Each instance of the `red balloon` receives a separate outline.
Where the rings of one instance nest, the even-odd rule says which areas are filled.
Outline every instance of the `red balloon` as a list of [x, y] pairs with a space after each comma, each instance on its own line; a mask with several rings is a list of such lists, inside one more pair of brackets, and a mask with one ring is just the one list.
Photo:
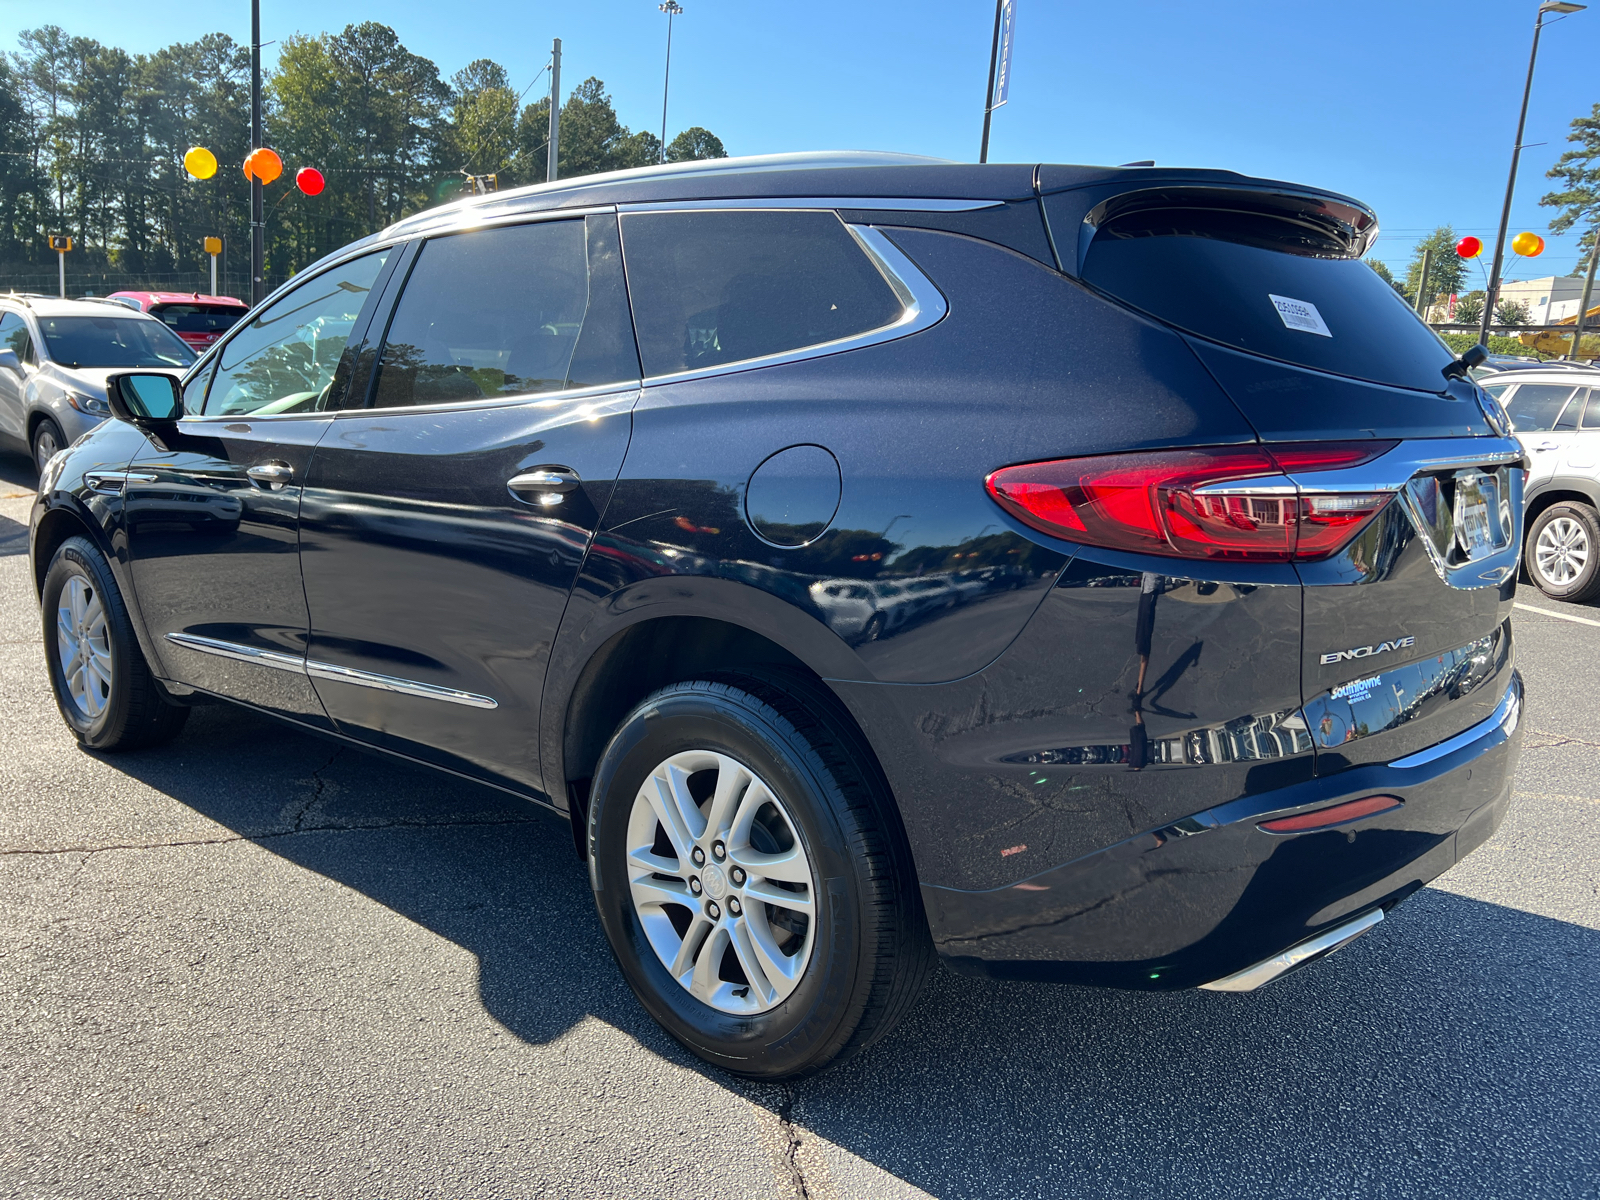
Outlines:
[[1483, 244], [1479, 238], [1469, 235], [1461, 239], [1456, 246], [1456, 251], [1459, 257], [1466, 258], [1475, 258], [1482, 252]]
[[295, 179], [297, 187], [306, 195], [313, 196], [320, 194], [325, 189], [325, 179], [321, 172], [311, 167], [302, 167], [297, 171]]

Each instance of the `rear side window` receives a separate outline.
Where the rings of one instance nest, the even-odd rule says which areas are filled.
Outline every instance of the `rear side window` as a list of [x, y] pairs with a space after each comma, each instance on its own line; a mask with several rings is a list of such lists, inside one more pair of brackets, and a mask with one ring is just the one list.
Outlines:
[[722, 212], [628, 214], [621, 218], [629, 287], [644, 373], [653, 377], [717, 366], [822, 345], [892, 324], [904, 310], [894, 291], [837, 216], [830, 212]]
[[16, 353], [20, 362], [29, 363], [34, 362], [32, 340], [23, 317], [14, 313], [6, 313], [0, 320], [0, 344]]
[[602, 216], [487, 229], [429, 240], [423, 247], [410, 274], [389, 327], [379, 361], [373, 407], [387, 408], [467, 402], [638, 380], [639, 368], [627, 312], [613, 216]]
[[1454, 357], [1393, 289], [1343, 243], [1314, 224], [1267, 212], [1230, 210], [1220, 207], [1183, 206], [1134, 208], [1104, 220], [1095, 231], [1083, 261], [1082, 278], [1097, 289], [1185, 331], [1240, 350], [1339, 375], [1438, 393], [1445, 387], [1441, 371]]
[[1517, 386], [1505, 403], [1515, 432], [1554, 431], [1575, 389], [1570, 385], [1537, 384], [1522, 384]]

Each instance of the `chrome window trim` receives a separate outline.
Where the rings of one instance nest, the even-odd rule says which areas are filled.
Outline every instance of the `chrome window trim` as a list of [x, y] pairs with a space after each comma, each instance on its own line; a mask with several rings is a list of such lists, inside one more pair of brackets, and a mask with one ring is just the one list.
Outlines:
[[1428, 764], [1455, 752], [1490, 734], [1497, 728], [1503, 727], [1507, 738], [1514, 734], [1520, 722], [1522, 695], [1520, 679], [1514, 679], [1491, 716], [1449, 739], [1388, 764], [1392, 768], [1407, 770]]
[[[877, 226], [843, 224], [903, 304], [901, 316], [888, 324], [848, 337], [780, 353], [669, 374], [645, 377], [646, 388], [764, 368], [828, 356], [907, 337], [937, 324], [948, 312], [948, 302], [937, 287]], [[626, 231], [622, 241], [626, 258]]]
[[952, 212], [975, 211], [1004, 205], [1007, 201], [945, 198], [837, 197], [753, 197], [745, 198], [636, 202], [619, 203], [616, 208], [619, 214], [686, 211], [745, 210], [826, 210]]
[[516, 225], [539, 223], [555, 220], [578, 219], [591, 215], [608, 215], [617, 212], [617, 205], [606, 204], [525, 212], [479, 214], [475, 209], [452, 215], [456, 219], [442, 219], [436, 224], [418, 228], [410, 232], [409, 238], [413, 240], [427, 240], [485, 229]]
[[166, 633], [166, 640], [183, 648], [236, 661], [247, 662], [312, 678], [346, 683], [401, 694], [490, 710], [498, 708], [498, 702], [491, 697], [416, 681], [319, 662], [303, 657], [191, 634]]

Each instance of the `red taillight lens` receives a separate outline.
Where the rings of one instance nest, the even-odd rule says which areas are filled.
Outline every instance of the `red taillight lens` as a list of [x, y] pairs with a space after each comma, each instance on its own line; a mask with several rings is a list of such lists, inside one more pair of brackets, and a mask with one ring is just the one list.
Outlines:
[[1347, 802], [1301, 814], [1260, 823], [1257, 827], [1264, 831], [1281, 834], [1306, 832], [1334, 827], [1401, 807], [1403, 802], [1394, 796], [1380, 795]]
[[1079, 543], [1161, 555], [1246, 561], [1308, 560], [1327, 557], [1345, 545], [1391, 498], [1389, 494], [1312, 493], [1297, 489], [1285, 472], [1303, 473], [1354, 466], [1377, 457], [1395, 445], [1393, 441], [1206, 448], [1140, 452], [1026, 464], [999, 469], [985, 480], [990, 494], [1009, 514], [1042, 532]]

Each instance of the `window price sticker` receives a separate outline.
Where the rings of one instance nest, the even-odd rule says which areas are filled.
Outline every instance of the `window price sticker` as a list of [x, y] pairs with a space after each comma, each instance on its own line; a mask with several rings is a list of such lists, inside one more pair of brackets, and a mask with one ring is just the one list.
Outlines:
[[1309, 302], [1273, 294], [1268, 294], [1270, 299], [1287, 328], [1331, 338], [1331, 333], [1315, 305]]

